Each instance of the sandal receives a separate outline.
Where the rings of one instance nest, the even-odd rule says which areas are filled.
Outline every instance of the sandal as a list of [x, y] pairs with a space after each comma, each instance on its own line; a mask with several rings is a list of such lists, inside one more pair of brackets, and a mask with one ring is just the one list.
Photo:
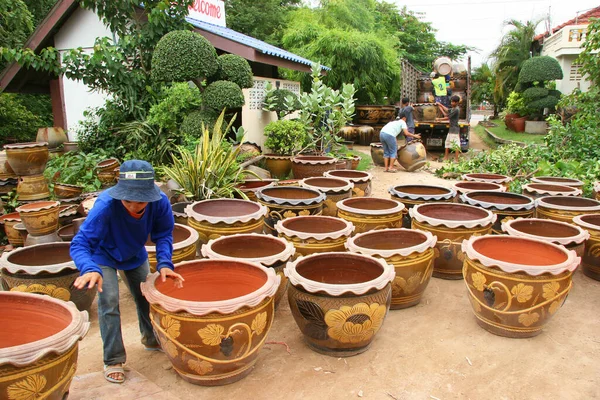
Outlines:
[[[105, 378], [108, 382], [122, 384], [125, 380], [125, 371], [123, 366], [113, 365], [112, 366], [104, 365], [104, 376]], [[109, 375], [113, 375], [111, 374], [121, 374], [121, 378], [114, 378]]]
[[384, 170], [384, 172], [392, 173], [396, 173], [398, 171], [395, 169], [391, 169], [389, 170]]
[[145, 350], [147, 351], [158, 352], [164, 352], [160, 345], [155, 345], [157, 346], [145, 346]]

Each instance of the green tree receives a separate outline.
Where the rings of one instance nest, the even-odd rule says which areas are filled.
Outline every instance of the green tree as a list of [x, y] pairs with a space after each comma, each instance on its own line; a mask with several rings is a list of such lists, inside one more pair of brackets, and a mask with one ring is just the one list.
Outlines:
[[488, 102], [494, 106], [494, 118], [497, 117], [499, 110], [498, 104], [500, 100], [497, 96], [497, 94], [494, 90], [495, 82], [496, 77], [493, 70], [487, 63], [483, 63], [480, 67], [474, 68], [472, 75], [472, 102], [475, 104], [484, 102]]
[[598, 52], [600, 49], [600, 19], [593, 19], [587, 28], [586, 38], [582, 46], [584, 51], [579, 55], [578, 60], [582, 65], [581, 72], [589, 77], [589, 79], [596, 86], [600, 86], [600, 65], [597, 61], [598, 57]]
[[33, 17], [33, 23], [35, 27], [44, 19], [50, 10], [58, 0], [23, 0], [27, 6]]

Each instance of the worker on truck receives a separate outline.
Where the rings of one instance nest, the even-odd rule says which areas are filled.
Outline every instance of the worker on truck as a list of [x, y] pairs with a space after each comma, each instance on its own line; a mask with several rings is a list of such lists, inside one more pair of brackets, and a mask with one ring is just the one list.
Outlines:
[[445, 76], [440, 75], [436, 72], [432, 72], [430, 76], [432, 77], [432, 82], [434, 90], [435, 100], [436, 103], [440, 103], [446, 107], [450, 107], [450, 103], [448, 97], [448, 91], [447, 84]]

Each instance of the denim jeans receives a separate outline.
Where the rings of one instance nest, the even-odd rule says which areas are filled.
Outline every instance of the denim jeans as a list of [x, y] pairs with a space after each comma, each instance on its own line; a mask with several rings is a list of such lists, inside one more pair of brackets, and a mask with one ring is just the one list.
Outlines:
[[[111, 267], [101, 266], [103, 277], [102, 292], [98, 292], [98, 315], [101, 335], [103, 343], [104, 359], [104, 365], [114, 365], [126, 362], [126, 354], [122, 338], [119, 302], [119, 290], [117, 270]], [[157, 346], [158, 343], [153, 331], [149, 316], [149, 304], [141, 292], [140, 284], [144, 281], [149, 273], [149, 265], [147, 261], [133, 270], [124, 271], [130, 291], [133, 296], [137, 310], [140, 331], [142, 336], [142, 343], [146, 346]]]

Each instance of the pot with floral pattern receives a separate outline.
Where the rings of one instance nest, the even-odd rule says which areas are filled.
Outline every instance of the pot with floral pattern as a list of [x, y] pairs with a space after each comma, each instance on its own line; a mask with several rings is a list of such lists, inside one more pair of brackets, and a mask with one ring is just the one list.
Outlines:
[[48, 142], [29, 142], [25, 143], [7, 144], [3, 146], [6, 152], [7, 160], [10, 166], [16, 175], [21, 177], [26, 176], [43, 174], [49, 157]]
[[192, 203], [185, 208], [186, 213], [188, 216], [188, 225], [196, 230], [199, 235], [199, 245], [207, 243], [211, 239], [241, 233], [262, 233], [264, 219], [267, 214], [267, 207], [252, 201], [237, 199], [211, 199]]
[[162, 282], [157, 272], [150, 275], [141, 286], [142, 292], [150, 304], [150, 318], [162, 348], [172, 364], [174, 369], [182, 378], [190, 383], [207, 386], [223, 385], [238, 381], [251, 372], [273, 322], [274, 310], [274, 297], [281, 281], [273, 270], [256, 263], [238, 260], [194, 260], [176, 264], [176, 271], [184, 277], [185, 283], [182, 288], [177, 288], [172, 280]]
[[[453, 189], [435, 185], [422, 185], [411, 184], [407, 185], [399, 185], [390, 187], [388, 190], [392, 199], [400, 201], [408, 210], [418, 204], [437, 202], [451, 202], [455, 197], [457, 192]], [[411, 217], [407, 212], [403, 218], [402, 228], [410, 228], [411, 224]]]
[[257, 201], [256, 195], [256, 191], [264, 188], [273, 187], [277, 185], [277, 179], [265, 179], [261, 180], [258, 179], [254, 180], [244, 180], [244, 182], [235, 187], [247, 196], [248, 200], [253, 201]]
[[50, 197], [50, 193], [48, 183], [42, 173], [37, 175], [23, 176], [18, 177], [17, 192], [20, 201], [32, 201], [45, 199]]
[[343, 179], [337, 178], [321, 177], [305, 178], [300, 183], [301, 187], [317, 190], [325, 194], [326, 198], [323, 204], [323, 215], [335, 217], [337, 216], [337, 202], [344, 199], [352, 197], [354, 185], [353, 183]]
[[578, 215], [589, 214], [600, 214], [600, 201], [574, 196], [547, 196], [535, 200], [536, 206], [536, 215], [538, 218], [549, 219], [571, 223], [574, 217]]
[[320, 191], [303, 187], [285, 186], [262, 189], [256, 193], [259, 203], [268, 208], [268, 215], [264, 220], [264, 232], [269, 234], [276, 235], [275, 226], [277, 221], [298, 216], [317, 215], [321, 215], [323, 210], [323, 206], [326, 199], [326, 195]]
[[6, 290], [47, 295], [60, 300], [74, 302], [79, 310], [87, 310], [91, 305], [96, 294], [96, 288], [90, 289], [77, 289], [73, 287], [74, 280], [79, 276], [79, 272], [70, 256], [70, 243], [64, 242], [49, 243], [33, 245], [16, 249], [10, 252], [4, 252], [0, 260], [0, 268], [3, 284]]
[[45, 296], [15, 292], [0, 292], [0, 319], [6, 322], [0, 330], [0, 398], [14, 400], [37, 399], [58, 400], [67, 399], [71, 382], [75, 375], [78, 355], [78, 342], [87, 334], [90, 324], [87, 312], [79, 312], [72, 303], [68, 303]]
[[505, 175], [490, 173], [470, 173], [462, 175], [462, 179], [465, 181], [482, 182], [498, 184], [503, 185], [506, 189], [509, 183], [513, 180], [511, 177]]
[[538, 183], [530, 183], [522, 186], [522, 193], [534, 199], [547, 196], [582, 196], [582, 190], [572, 186], [568, 186], [556, 184]]
[[504, 235], [488, 235], [480, 237], [472, 237], [462, 243], [465, 259], [463, 271], [470, 301], [479, 325], [493, 334], [513, 338], [526, 338], [540, 334], [544, 326], [563, 304], [572, 286], [572, 273], [580, 262], [574, 251], [568, 250], [561, 246], [544, 241]]
[[401, 227], [404, 214], [407, 212], [403, 204], [396, 200], [371, 197], [353, 197], [353, 198], [342, 200], [337, 203], [338, 211], [338, 217], [350, 222], [356, 227], [356, 233], [365, 232], [376, 229], [396, 228]]
[[461, 249], [462, 241], [476, 235], [485, 235], [490, 233], [497, 216], [490, 211], [477, 207], [463, 204], [449, 203], [418, 204], [409, 211], [412, 218], [412, 228], [430, 232], [437, 237], [436, 249], [440, 253], [434, 262], [433, 277], [445, 279], [463, 279], [462, 266], [464, 259], [464, 254]]
[[276, 225], [276, 230], [279, 236], [293, 244], [296, 250], [296, 256], [327, 252], [345, 251], [345, 243], [352, 234], [354, 230], [353, 224], [340, 218], [321, 216], [299, 216], [278, 221]]
[[584, 183], [583, 181], [577, 179], [561, 177], [545, 176], [539, 176], [531, 178], [532, 183], [551, 184], [555, 184], [574, 187], [579, 189], [583, 189]]
[[600, 281], [600, 214], [586, 214], [573, 217], [573, 223], [587, 231], [590, 235], [585, 244], [584, 252], [582, 258], [582, 270], [585, 275], [593, 279]]
[[286, 263], [291, 259], [295, 252], [294, 246], [289, 242], [284, 239], [265, 234], [254, 234], [242, 234], [227, 236], [212, 240], [202, 246], [202, 255], [206, 258], [220, 260], [228, 260], [235, 261], [242, 260], [260, 264], [268, 268], [272, 268], [280, 279], [280, 283], [274, 298], [276, 309], [286, 291], [288, 282], [283, 272]]
[[392, 290], [391, 309], [400, 309], [412, 307], [419, 303], [432, 275], [435, 255], [435, 246], [437, 238], [429, 232], [409, 229], [399, 228], [373, 231], [359, 234], [349, 239], [346, 245], [347, 249], [352, 252], [382, 258], [389, 264], [393, 265], [395, 269], [395, 278], [392, 284]]
[[0, 224], [4, 225], [4, 230], [7, 238], [10, 244], [14, 247], [19, 247], [24, 245], [24, 239], [21, 235], [18, 230], [15, 229], [15, 225], [21, 223], [21, 219], [18, 212], [12, 212], [14, 213], [5, 214], [0, 216]]
[[[184, 261], [196, 259], [197, 245], [199, 238], [198, 232], [194, 229], [186, 225], [175, 223], [172, 234], [173, 240], [172, 262], [175, 264]], [[157, 263], [156, 254], [156, 247], [154, 242], [149, 237], [145, 245], [145, 248], [148, 254], [148, 259], [151, 272], [155, 272]]]
[[325, 172], [336, 169], [337, 158], [326, 156], [304, 155], [299, 155], [292, 158], [292, 171], [295, 179], [299, 179], [322, 176]]
[[457, 194], [455, 198], [456, 203], [460, 201], [460, 195], [475, 191], [501, 192], [506, 192], [506, 187], [500, 184], [492, 183], [488, 182], [470, 181], [461, 181], [453, 184], [453, 188]]
[[395, 276], [394, 268], [381, 259], [359, 254], [343, 252], [331, 252], [308, 255], [288, 263], [284, 271], [289, 280], [288, 298], [292, 314], [309, 347], [316, 352], [335, 357], [344, 357], [357, 355], [367, 350], [381, 327], [389, 309], [391, 300], [391, 283]]
[[353, 192], [353, 196], [358, 197], [363, 197], [371, 195], [372, 187], [372, 183], [373, 177], [370, 173], [362, 171], [357, 171], [345, 169], [346, 170], [339, 170], [329, 171], [324, 174], [324, 176], [332, 178], [338, 178], [346, 180], [354, 184]]
[[532, 217], [535, 211], [535, 205], [534, 200], [526, 196], [507, 192], [476, 192], [467, 193], [460, 196], [461, 203], [476, 206], [489, 210], [496, 214], [497, 218], [492, 228], [492, 233], [499, 234], [503, 234], [501, 225], [504, 220], [518, 218], [528, 218]]
[[25, 204], [18, 207], [16, 209], [20, 216], [21, 220], [28, 232], [32, 236], [42, 236], [50, 234], [57, 231], [59, 222], [60, 203], [57, 201], [42, 201]]

